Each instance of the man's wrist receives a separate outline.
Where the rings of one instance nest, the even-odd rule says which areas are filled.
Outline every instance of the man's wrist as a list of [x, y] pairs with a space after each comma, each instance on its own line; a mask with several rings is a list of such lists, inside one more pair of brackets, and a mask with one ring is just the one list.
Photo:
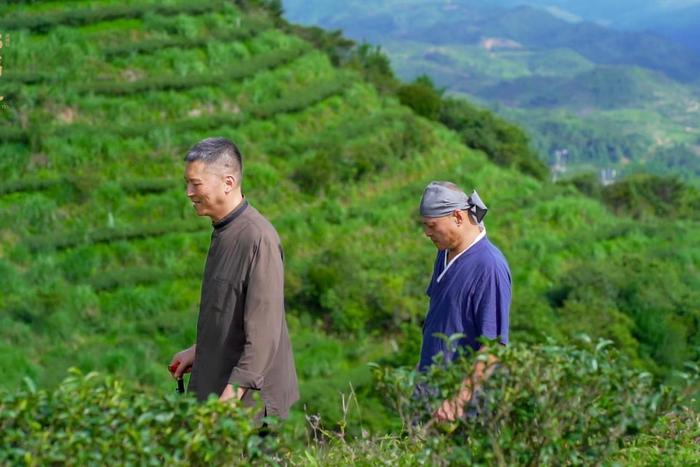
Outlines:
[[457, 398], [458, 402], [462, 403], [463, 404], [467, 403], [471, 400], [472, 394], [472, 392], [471, 387], [464, 387], [459, 393]]
[[220, 397], [220, 400], [225, 401], [231, 400], [238, 401], [242, 399], [246, 392], [247, 388], [243, 388], [233, 384], [229, 383], [224, 389]]

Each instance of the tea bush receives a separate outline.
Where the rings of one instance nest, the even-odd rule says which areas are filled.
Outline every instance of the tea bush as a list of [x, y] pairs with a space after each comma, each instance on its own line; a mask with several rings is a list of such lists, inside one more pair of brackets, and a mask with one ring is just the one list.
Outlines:
[[199, 404], [191, 397], [172, 395], [159, 397], [145, 394], [114, 379], [91, 373], [83, 375], [74, 370], [72, 375], [51, 391], [37, 387], [28, 379], [26, 389], [10, 395], [4, 393], [0, 402], [0, 463], [31, 465], [61, 464], [74, 465], [136, 464], [143, 465], [227, 465], [258, 461], [275, 462], [268, 451], [275, 438], [261, 438], [252, 416], [258, 408], [247, 409], [213, 400], [205, 404]]
[[[451, 397], [485, 354], [463, 355], [448, 366], [439, 361], [424, 375], [413, 370], [373, 365], [374, 390], [383, 395], [389, 408], [388, 416], [402, 422], [398, 430], [374, 431], [353, 416], [365, 403], [352, 389], [340, 397], [340, 418], [329, 421], [311, 411], [303, 420], [293, 418], [280, 425], [276, 419], [266, 419], [275, 436], [262, 436], [252, 418], [259, 408], [247, 409], [213, 400], [200, 404], [189, 396], [159, 395], [96, 373], [82, 374], [76, 370], [54, 390], [39, 389], [27, 378], [24, 389], [11, 394], [0, 392], [0, 463], [35, 465], [58, 463], [73, 465], [116, 463], [194, 465], [284, 464], [294, 465], [586, 465], [624, 461], [635, 465], [654, 460], [667, 464], [688, 465], [700, 460], [695, 444], [700, 434], [698, 412], [689, 405], [688, 394], [698, 389], [698, 367], [690, 367], [682, 375], [684, 384], [677, 389], [656, 385], [649, 374], [630, 369], [623, 356], [605, 341], [583, 340], [575, 346], [544, 344], [533, 346], [489, 347], [488, 351], [499, 359], [496, 368], [485, 382], [470, 415], [453, 422], [436, 422], [430, 415], [440, 401]], [[426, 398], [416, 397], [416, 386], [429, 387]]]
[[176, 15], [184, 13], [194, 14], [207, 11], [213, 8], [221, 7], [225, 4], [220, 0], [210, 0], [195, 4], [186, 3], [180, 4], [162, 5], [145, 3], [141, 5], [110, 5], [97, 9], [78, 9], [62, 10], [40, 14], [26, 14], [7, 17], [0, 21], [0, 26], [3, 30], [22, 29], [29, 29], [36, 32], [46, 32], [51, 28], [61, 25], [77, 26], [102, 21], [120, 18], [140, 17], [147, 13], [156, 11], [162, 15]]
[[[472, 375], [476, 361], [486, 362], [486, 353], [463, 355], [450, 365], [443, 365], [440, 355], [427, 373], [421, 374], [403, 368], [393, 369], [375, 367], [378, 389], [401, 416], [406, 435], [423, 443], [425, 451], [432, 450], [429, 461], [437, 464], [482, 465], [588, 465], [599, 462], [609, 457], [640, 433], [649, 431], [660, 415], [676, 410], [685, 410], [697, 419], [697, 413], [686, 405], [688, 392], [655, 384], [651, 374], [632, 369], [624, 356], [610, 346], [610, 341], [593, 342], [587, 339], [577, 346], [546, 344], [531, 346], [489, 346], [487, 352], [498, 357], [490, 378], [486, 380], [476, 400], [471, 406], [472, 413], [453, 423], [440, 423], [429, 417], [442, 401], [454, 396], [465, 378]], [[695, 366], [682, 375], [688, 391], [698, 391], [698, 372]], [[416, 385], [427, 388], [423, 397], [416, 396]]]

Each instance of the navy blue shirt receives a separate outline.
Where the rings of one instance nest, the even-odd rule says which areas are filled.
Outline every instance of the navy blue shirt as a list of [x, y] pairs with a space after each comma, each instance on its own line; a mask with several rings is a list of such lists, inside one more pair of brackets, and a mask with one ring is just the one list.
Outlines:
[[457, 346], [468, 346], [475, 350], [480, 348], [479, 338], [499, 339], [500, 343], [507, 344], [509, 327], [509, 311], [511, 300], [511, 274], [506, 260], [501, 252], [484, 236], [454, 260], [444, 274], [447, 249], [438, 252], [431, 281], [426, 292], [430, 298], [430, 304], [423, 328], [423, 339], [420, 360], [420, 369], [424, 370], [433, 363], [433, 357], [442, 351], [447, 362], [453, 358], [455, 348], [450, 349], [444, 339], [434, 335], [438, 333], [449, 336], [459, 333], [465, 335], [457, 342]]

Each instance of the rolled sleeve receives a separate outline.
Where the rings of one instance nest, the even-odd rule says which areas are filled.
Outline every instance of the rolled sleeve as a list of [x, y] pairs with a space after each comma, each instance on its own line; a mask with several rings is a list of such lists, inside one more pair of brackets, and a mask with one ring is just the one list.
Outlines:
[[254, 373], [243, 369], [239, 367], [234, 367], [234, 368], [229, 379], [229, 384], [236, 385], [244, 388], [248, 388], [257, 390], [261, 389], [264, 379], [262, 374]]

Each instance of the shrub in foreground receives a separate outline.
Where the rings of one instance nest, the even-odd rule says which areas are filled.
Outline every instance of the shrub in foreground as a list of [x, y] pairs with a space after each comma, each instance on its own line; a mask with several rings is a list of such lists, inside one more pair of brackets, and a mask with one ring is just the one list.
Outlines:
[[[487, 358], [484, 354], [462, 356], [449, 366], [435, 364], [425, 376], [405, 369], [375, 368], [378, 389], [401, 416], [407, 436], [424, 444], [423, 455], [428, 450], [433, 452], [431, 463], [509, 465], [593, 464], [610, 457], [638, 434], [648, 432], [660, 416], [680, 408], [687, 392], [654, 383], [651, 374], [633, 369], [619, 352], [609, 348], [609, 340], [573, 347], [564, 347], [551, 344], [532, 347], [517, 346], [490, 348], [500, 361], [493, 366], [493, 374], [485, 383], [478, 403], [472, 404], [471, 411], [479, 414], [450, 424], [438, 423], [426, 416], [444, 400], [455, 394], [465, 375], [472, 375], [475, 362]], [[426, 387], [428, 396], [417, 398], [414, 389], [417, 384]], [[683, 374], [689, 389], [697, 382], [697, 375]]]
[[49, 464], [88, 465], [227, 465], [260, 461], [266, 463], [275, 461], [270, 454], [274, 437], [261, 438], [252, 420], [251, 410], [213, 400], [199, 405], [192, 397], [172, 395], [165, 397], [155, 397], [126, 387], [118, 381], [92, 373], [84, 376], [75, 371], [73, 375], [54, 390], [36, 390], [29, 381], [28, 389], [10, 395], [4, 394], [0, 400], [0, 465], [45, 465]]
[[[230, 465], [250, 464], [331, 465], [586, 465], [624, 461], [637, 465], [653, 454], [660, 463], [698, 463], [697, 443], [700, 430], [698, 412], [684, 403], [693, 390], [697, 391], [697, 366], [690, 365], [676, 388], [655, 384], [650, 374], [633, 370], [619, 353], [605, 340], [596, 344], [589, 342], [575, 347], [554, 345], [492, 347], [489, 352], [499, 359], [471, 411], [479, 414], [450, 423], [436, 423], [429, 414], [445, 399], [452, 396], [483, 354], [461, 356], [451, 365], [436, 364], [425, 375], [409, 369], [374, 366], [376, 395], [383, 397], [404, 423], [400, 432], [372, 433], [362, 427], [348, 426], [348, 412], [360, 407], [354, 393], [342, 398], [344, 418], [331, 426], [314, 413], [306, 416], [309, 428], [306, 440], [289, 422], [276, 436], [261, 437], [252, 421], [252, 411], [213, 400], [201, 405], [189, 397], [149, 395], [106, 376], [75, 373], [54, 390], [38, 390], [29, 382], [27, 389], [11, 394], [0, 394], [0, 464], [43, 465], [47, 464]], [[416, 397], [416, 386], [425, 388], [425, 398]], [[676, 457], [666, 458], [663, 453], [672, 451]]]

